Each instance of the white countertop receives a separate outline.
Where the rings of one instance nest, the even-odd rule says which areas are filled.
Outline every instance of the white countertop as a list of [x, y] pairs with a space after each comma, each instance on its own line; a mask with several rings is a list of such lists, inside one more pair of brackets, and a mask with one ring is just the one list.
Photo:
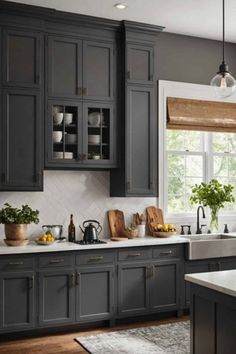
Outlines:
[[167, 245], [170, 244], [185, 243], [189, 242], [188, 240], [178, 236], [174, 236], [167, 238], [158, 238], [147, 236], [143, 238], [139, 238], [131, 239], [124, 241], [112, 241], [109, 239], [104, 239], [107, 243], [105, 244], [81, 245], [64, 241], [60, 242], [57, 241], [52, 244], [48, 246], [37, 245], [34, 241], [30, 241], [28, 245], [20, 247], [10, 247], [5, 244], [3, 240], [0, 241], [0, 255], [15, 254], [36, 253], [49, 252], [66, 251], [83, 250], [104, 249], [121, 248], [143, 246]]
[[232, 296], [236, 297], [236, 268], [235, 270], [231, 270], [212, 272], [203, 273], [189, 274], [185, 275], [185, 280], [210, 289]]

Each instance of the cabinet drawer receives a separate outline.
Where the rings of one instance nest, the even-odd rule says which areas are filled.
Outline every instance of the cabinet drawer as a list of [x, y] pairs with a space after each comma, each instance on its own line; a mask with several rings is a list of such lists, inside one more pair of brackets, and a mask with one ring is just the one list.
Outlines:
[[181, 257], [182, 253], [182, 247], [176, 246], [168, 246], [168, 245], [164, 247], [160, 247], [153, 249], [153, 258], [177, 258]]
[[76, 265], [83, 265], [96, 264], [113, 263], [114, 261], [114, 253], [112, 252], [107, 252], [107, 253], [97, 251], [99, 252], [92, 252], [84, 254], [85, 253], [78, 254], [76, 257]]
[[39, 267], [41, 268], [50, 267], [48, 268], [60, 267], [69, 266], [73, 266], [73, 256], [69, 255], [59, 254], [53, 254], [55, 255], [40, 256], [39, 259]]
[[152, 256], [152, 254], [151, 249], [144, 249], [136, 248], [132, 248], [130, 249], [122, 250], [118, 252], [118, 260], [121, 261], [130, 261], [150, 259]]
[[15, 256], [13, 257], [9, 257], [0, 259], [0, 270], [3, 271], [21, 270], [22, 269], [32, 270], [34, 267], [34, 258], [32, 257], [25, 257], [19, 256]]

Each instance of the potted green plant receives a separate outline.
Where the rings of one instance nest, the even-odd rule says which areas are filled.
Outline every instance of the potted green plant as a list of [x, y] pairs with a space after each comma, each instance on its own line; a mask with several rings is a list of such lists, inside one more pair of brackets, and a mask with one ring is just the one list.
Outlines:
[[[30, 207], [28, 205], [24, 205], [20, 208], [13, 208], [10, 204], [6, 203], [4, 205], [5, 207], [0, 210], [0, 224], [4, 224], [6, 240], [14, 241], [18, 241], [27, 239], [27, 225], [31, 223], [39, 223], [39, 210], [34, 210]], [[11, 244], [18, 245], [17, 242], [6, 242], [7, 244]], [[20, 242], [19, 243], [20, 246]]]
[[223, 185], [215, 179], [213, 179], [208, 183], [203, 182], [199, 185], [196, 184], [192, 189], [192, 194], [189, 201], [193, 204], [200, 204], [204, 206], [209, 207], [211, 214], [211, 219], [210, 226], [211, 230], [218, 229], [218, 215], [219, 209], [224, 207], [225, 203], [231, 203], [235, 201], [235, 199], [232, 193], [234, 188], [231, 184]]

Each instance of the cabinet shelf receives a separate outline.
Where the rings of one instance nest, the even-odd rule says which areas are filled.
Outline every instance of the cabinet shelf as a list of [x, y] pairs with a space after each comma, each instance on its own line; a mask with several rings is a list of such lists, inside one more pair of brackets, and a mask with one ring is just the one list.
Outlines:
[[106, 125], [99, 126], [97, 125], [88, 125], [88, 128], [98, 129], [103, 128], [108, 128], [108, 126]]

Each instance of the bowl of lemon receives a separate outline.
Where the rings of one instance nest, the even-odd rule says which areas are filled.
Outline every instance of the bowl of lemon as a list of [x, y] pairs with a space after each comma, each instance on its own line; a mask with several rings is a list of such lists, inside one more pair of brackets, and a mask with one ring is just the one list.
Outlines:
[[36, 238], [35, 241], [38, 245], [50, 245], [54, 243], [56, 239], [55, 238], [52, 234], [48, 233], [46, 233]]
[[156, 225], [152, 225], [153, 232], [153, 236], [156, 237], [164, 237], [162, 238], [174, 236], [176, 234], [176, 230], [173, 224], [154, 224]]

